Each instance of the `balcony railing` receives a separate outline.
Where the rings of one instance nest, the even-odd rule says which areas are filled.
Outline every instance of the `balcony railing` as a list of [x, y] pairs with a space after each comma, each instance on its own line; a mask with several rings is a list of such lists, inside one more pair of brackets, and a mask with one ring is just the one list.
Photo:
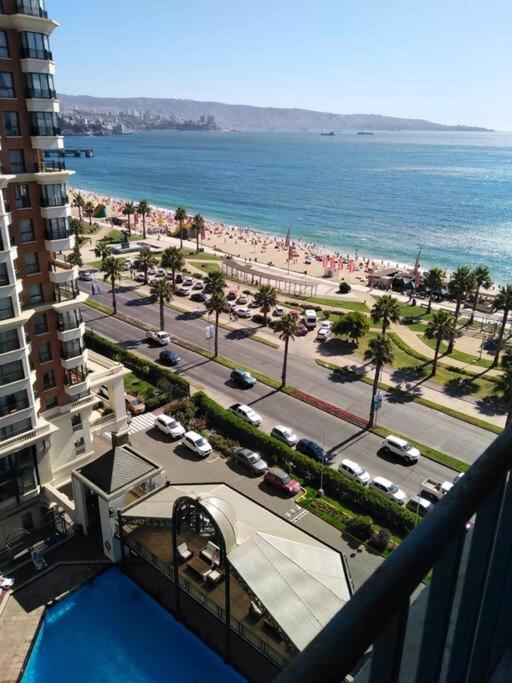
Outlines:
[[30, 87], [26, 87], [26, 99], [57, 99], [57, 95], [55, 89], [46, 88], [42, 89]]
[[67, 194], [57, 196], [41, 196], [41, 207], [45, 208], [49, 208], [54, 207], [63, 206], [69, 203], [69, 199]]
[[62, 332], [63, 331], [67, 331], [80, 328], [78, 327], [83, 323], [83, 319], [81, 315], [71, 318], [58, 318], [57, 323], [57, 330]]
[[61, 129], [59, 126], [45, 125], [47, 126], [31, 126], [31, 136], [56, 136], [61, 135]]
[[54, 288], [54, 296], [55, 302], [59, 303], [65, 301], [73, 300], [79, 295], [80, 291], [77, 286], [69, 287], [62, 285], [56, 285]]
[[48, 14], [46, 10], [41, 6], [41, 3], [36, 0], [32, 1], [28, 0], [16, 0], [16, 9], [17, 13], [43, 18], [48, 18]]
[[[60, 172], [66, 170], [65, 161], [63, 160], [54, 160], [50, 161], [37, 162], [36, 166], [36, 172], [41, 173], [56, 172]], [[59, 133], [55, 133], [56, 135], [60, 135], [60, 131]], [[43, 135], [43, 132], [38, 134]]]
[[85, 346], [76, 346], [78, 347], [66, 348], [61, 348], [61, 356], [64, 360], [68, 360], [75, 357], [81, 356], [85, 350]]
[[50, 241], [52, 240], [69, 239], [75, 233], [69, 228], [45, 228], [45, 239]]
[[0, 417], [3, 417], [25, 409], [29, 407], [29, 402], [27, 398], [26, 400], [9, 403], [9, 404], [4, 406], [0, 406]]
[[53, 56], [51, 51], [45, 49], [29, 48], [21, 48], [21, 57], [35, 59], [53, 61]]
[[[512, 428], [497, 438], [467, 472], [365, 583], [354, 596], [279, 678], [280, 682], [342, 681], [350, 673], [373, 643], [369, 682], [406, 680], [412, 683], [428, 683], [440, 680], [441, 670], [445, 681], [489, 681], [512, 639], [510, 616], [512, 609], [512, 477]], [[427, 598], [423, 628], [417, 623], [408, 623], [410, 597], [431, 570], [432, 575]], [[403, 648], [406, 634], [416, 628], [422, 642], [418, 649]], [[465, 524], [475, 515], [474, 527], [467, 533]]]

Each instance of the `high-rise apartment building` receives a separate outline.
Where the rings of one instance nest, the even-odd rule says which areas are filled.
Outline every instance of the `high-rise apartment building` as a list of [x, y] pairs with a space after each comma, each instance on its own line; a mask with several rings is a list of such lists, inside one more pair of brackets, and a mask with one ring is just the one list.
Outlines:
[[[119, 436], [127, 431], [123, 387], [124, 367], [85, 349], [83, 341], [84, 328], [80, 306], [88, 297], [78, 289], [78, 269], [68, 261], [75, 246], [67, 184], [73, 172], [65, 168], [64, 156], [58, 156], [64, 145], [58, 121], [59, 106], [54, 83], [55, 68], [49, 38], [58, 24], [48, 17], [43, 0], [1, 0], [0, 5], [0, 415], [0, 549], [12, 535], [39, 526], [51, 504], [67, 509], [65, 496], [59, 497], [58, 485], [69, 477], [71, 469], [87, 461], [92, 454], [92, 437], [95, 431], [111, 431]], [[109, 400], [101, 403], [94, 391], [101, 383], [109, 387]], [[45, 150], [52, 150], [56, 160], [45, 157]]]

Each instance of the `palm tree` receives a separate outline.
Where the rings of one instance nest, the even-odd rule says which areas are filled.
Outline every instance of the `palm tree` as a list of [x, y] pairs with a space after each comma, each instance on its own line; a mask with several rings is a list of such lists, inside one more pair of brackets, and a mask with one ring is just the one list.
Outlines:
[[257, 301], [260, 306], [264, 316], [264, 325], [267, 326], [268, 314], [277, 301], [277, 295], [276, 291], [274, 287], [268, 284], [260, 285], [257, 295]]
[[284, 352], [282, 373], [281, 380], [282, 380], [281, 385], [283, 388], [286, 384], [288, 352], [290, 338], [293, 342], [298, 331], [298, 319], [290, 314], [285, 314], [277, 321], [274, 327], [274, 332], [279, 332], [279, 338], [284, 341]]
[[89, 201], [85, 202], [83, 209], [84, 214], [89, 218], [89, 226], [92, 226], [92, 218], [95, 212], [95, 206], [93, 202], [89, 200]]
[[377, 394], [381, 372], [384, 364], [393, 362], [393, 353], [391, 341], [383, 335], [380, 335], [370, 340], [368, 348], [365, 352], [364, 357], [375, 365], [375, 372], [372, 390], [372, 395], [368, 427], [372, 428], [374, 426], [376, 409], [375, 402], [375, 398]]
[[142, 238], [146, 240], [146, 217], [150, 215], [151, 211], [151, 207], [146, 200], [141, 200], [136, 208], [136, 212], [142, 216], [143, 229], [142, 234]]
[[219, 316], [221, 313], [225, 313], [229, 311], [228, 304], [224, 293], [221, 289], [220, 291], [214, 291], [209, 299], [204, 303], [209, 315], [213, 313], [215, 314], [215, 327], [214, 350], [214, 357], [217, 357], [218, 353], [218, 338]]
[[173, 290], [176, 291], [176, 271], [181, 270], [185, 265], [185, 260], [177, 247], [167, 247], [162, 254], [161, 265], [163, 268], [167, 268], [171, 270], [173, 279]]
[[83, 195], [79, 192], [77, 192], [74, 196], [72, 206], [76, 208], [78, 208], [79, 217], [79, 221], [82, 222], [82, 209], [84, 208], [85, 204], [85, 199]]
[[180, 229], [180, 250], [183, 249], [183, 225], [187, 217], [187, 213], [184, 207], [178, 206], [174, 214], [175, 221], [179, 223]]
[[224, 273], [218, 270], [209, 272], [207, 276], [204, 281], [205, 289], [205, 293], [213, 293], [218, 291], [222, 292], [227, 285], [227, 283], [224, 277]]
[[145, 247], [140, 249], [138, 257], [135, 260], [134, 265], [136, 269], [142, 271], [144, 274], [144, 284], [147, 285], [148, 283], [148, 271], [150, 267], [156, 265], [157, 261], [151, 252], [149, 248]]
[[455, 330], [458, 320], [462, 303], [465, 299], [475, 288], [475, 280], [474, 273], [470, 267], [466, 265], [460, 267], [453, 273], [448, 286], [451, 297], [456, 300], [456, 306], [454, 316], [454, 332], [449, 341], [447, 353], [449, 354], [453, 351], [455, 335]]
[[116, 280], [120, 280], [123, 270], [122, 261], [112, 256], [108, 256], [103, 262], [102, 268], [104, 272], [104, 281], [110, 280], [112, 289], [112, 301], [113, 313], [116, 314], [117, 308], [115, 286]]
[[201, 232], [205, 226], [205, 220], [201, 214], [195, 214], [192, 220], [192, 226], [196, 231], [196, 251], [199, 252], [199, 239]]
[[499, 362], [499, 358], [509, 314], [512, 309], [512, 285], [509, 284], [501, 288], [495, 299], [494, 305], [496, 310], [503, 310], [503, 314], [496, 351], [491, 367], [496, 367]]
[[112, 248], [107, 242], [101, 241], [97, 243], [97, 244], [94, 250], [96, 256], [102, 260], [102, 265], [105, 259], [112, 255]]
[[150, 288], [150, 299], [151, 303], [159, 303], [160, 311], [160, 330], [164, 330], [165, 321], [164, 320], [164, 304], [170, 302], [173, 297], [172, 287], [168, 280], [164, 278], [160, 278], [153, 281]]
[[437, 267], [434, 267], [424, 276], [423, 281], [424, 286], [428, 289], [429, 293], [428, 304], [426, 312], [430, 314], [432, 306], [432, 301], [434, 294], [434, 292], [440, 290], [442, 286], [444, 277], [442, 269]]
[[378, 298], [371, 311], [371, 318], [376, 324], [382, 320], [382, 335], [385, 335], [387, 327], [393, 322], [395, 323], [400, 320], [400, 313], [401, 307], [399, 302], [391, 295], [387, 294]]
[[133, 203], [134, 202], [125, 202], [122, 209], [122, 214], [126, 216], [127, 216], [127, 224], [128, 232], [131, 236], [131, 219], [130, 217], [135, 214], [135, 207]]
[[364, 336], [368, 333], [370, 327], [370, 323], [367, 317], [362, 313], [358, 311], [353, 311], [336, 320], [332, 328], [333, 333], [338, 335], [345, 336], [345, 335], [357, 345], [360, 338]]
[[507, 407], [506, 428], [512, 426], [512, 346], [504, 352], [501, 363], [504, 372], [496, 379], [496, 391], [501, 393]]
[[478, 302], [478, 298], [481, 287], [487, 289], [491, 287], [493, 283], [488, 266], [480, 265], [473, 270], [473, 274], [475, 281], [474, 301], [469, 323], [471, 325], [473, 324], [476, 307]]
[[66, 260], [67, 260], [67, 262], [74, 266], [82, 267], [83, 265], [83, 261], [79, 247], [76, 245], [72, 252]]
[[428, 324], [425, 332], [427, 337], [436, 340], [435, 353], [432, 363], [432, 370], [431, 375], [435, 377], [437, 369], [437, 364], [442, 340], [448, 340], [455, 334], [455, 323], [452, 314], [444, 310], [434, 311], [431, 321]]

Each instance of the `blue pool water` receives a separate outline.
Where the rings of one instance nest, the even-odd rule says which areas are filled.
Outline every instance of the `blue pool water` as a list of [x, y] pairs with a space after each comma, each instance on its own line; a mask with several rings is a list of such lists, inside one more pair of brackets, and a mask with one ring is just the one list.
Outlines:
[[48, 610], [21, 683], [104, 683], [144, 683], [168, 681], [183, 683], [242, 683], [244, 679], [136, 585], [115, 568], [100, 575], [92, 584], [84, 586]]

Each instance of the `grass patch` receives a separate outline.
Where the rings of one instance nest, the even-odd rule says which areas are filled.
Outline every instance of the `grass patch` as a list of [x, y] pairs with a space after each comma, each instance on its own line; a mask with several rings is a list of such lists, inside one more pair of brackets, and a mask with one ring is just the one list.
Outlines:
[[155, 386], [144, 380], [136, 377], [133, 373], [124, 376], [124, 388], [126, 393], [147, 399], [155, 395], [155, 391], [159, 395], [161, 392]]
[[195, 261], [189, 260], [188, 264], [207, 273], [215, 272], [220, 271], [220, 266], [216, 263]]
[[[473, 355], [454, 349], [452, 353], [444, 357], [447, 359], [452, 359], [470, 365], [474, 365], [485, 368], [490, 368], [492, 361], [484, 358], [480, 359]], [[428, 338], [425, 334], [420, 338], [424, 343], [433, 349], [435, 349], [436, 344], [436, 340]], [[448, 348], [447, 342], [442, 341], [440, 348], [441, 353], [445, 354]]]
[[369, 308], [365, 303], [357, 301], [346, 300], [342, 298], [338, 299], [318, 297], [309, 297], [297, 295], [294, 295], [294, 299], [302, 301], [307, 301], [319, 305], [330, 307], [335, 307], [353, 311], [368, 312]]
[[108, 315], [112, 315], [113, 314], [113, 310], [107, 306], [97, 301], [88, 299], [84, 304], [92, 308]]
[[86, 265], [99, 270], [101, 269], [102, 261], [100, 260], [94, 260], [86, 263]]
[[224, 257], [215, 254], [204, 252], [197, 252], [193, 250], [187, 249], [181, 251], [182, 256], [188, 260], [207, 261], [221, 261]]

